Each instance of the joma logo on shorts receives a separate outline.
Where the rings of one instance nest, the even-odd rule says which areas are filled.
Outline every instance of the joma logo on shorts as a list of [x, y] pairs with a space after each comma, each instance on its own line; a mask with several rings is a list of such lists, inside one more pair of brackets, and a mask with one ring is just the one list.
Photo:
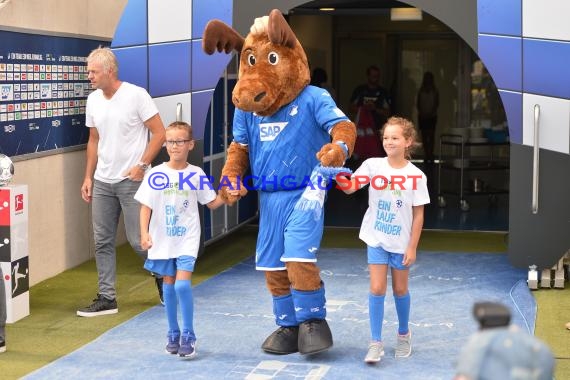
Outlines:
[[288, 123], [289, 122], [277, 122], [273, 123], [260, 123], [260, 141], [272, 141], [284, 130]]

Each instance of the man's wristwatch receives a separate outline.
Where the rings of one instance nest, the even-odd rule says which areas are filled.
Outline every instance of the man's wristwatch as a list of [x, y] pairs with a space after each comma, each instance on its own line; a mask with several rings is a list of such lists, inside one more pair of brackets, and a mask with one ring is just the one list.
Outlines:
[[148, 170], [150, 166], [147, 164], [143, 162], [140, 162], [135, 165], [139, 167], [144, 171]]

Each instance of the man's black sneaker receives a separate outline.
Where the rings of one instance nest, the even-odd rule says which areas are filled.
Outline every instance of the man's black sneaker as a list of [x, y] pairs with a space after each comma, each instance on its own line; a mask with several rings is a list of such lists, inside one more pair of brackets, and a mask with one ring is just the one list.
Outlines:
[[165, 305], [164, 301], [163, 292], [163, 279], [162, 277], [160, 278], [155, 277], [155, 283], [157, 288], [160, 301], [161, 305]]
[[0, 353], [2, 353], [6, 351], [6, 344], [4, 340], [1, 340], [0, 343]]
[[98, 294], [96, 299], [94, 299], [92, 304], [86, 307], [77, 310], [77, 315], [83, 317], [93, 317], [103, 315], [113, 314], [118, 313], [118, 308], [116, 300], [110, 300]]

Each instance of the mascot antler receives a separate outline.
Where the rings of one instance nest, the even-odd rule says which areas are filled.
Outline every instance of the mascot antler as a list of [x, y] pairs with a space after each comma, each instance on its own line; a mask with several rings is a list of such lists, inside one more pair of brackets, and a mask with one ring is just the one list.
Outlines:
[[[202, 45], [204, 52], [210, 55], [216, 52], [224, 51], [227, 55], [234, 50], [240, 54], [245, 40], [238, 32], [220, 20], [212, 20], [207, 23], [204, 31]], [[239, 195], [231, 195], [228, 191], [228, 186], [222, 187], [220, 194], [225, 201], [231, 204], [235, 203], [239, 198], [247, 194], [247, 188], [242, 187], [238, 178], [242, 176], [247, 169], [249, 160], [248, 157], [248, 147], [232, 142], [229, 147], [227, 160], [222, 172], [222, 178], [230, 182], [230, 187], [233, 189], [236, 184], [241, 187]]]
[[269, 26], [268, 35], [271, 42], [278, 45], [282, 45], [290, 48], [294, 47], [297, 40], [294, 33], [280, 11], [274, 8], [269, 15], [269, 20], [268, 24]]
[[202, 45], [205, 52], [210, 55], [214, 53], [215, 51], [229, 53], [233, 50], [240, 52], [243, 46], [244, 39], [240, 34], [223, 22], [219, 20], [212, 20], [207, 23], [204, 31]]

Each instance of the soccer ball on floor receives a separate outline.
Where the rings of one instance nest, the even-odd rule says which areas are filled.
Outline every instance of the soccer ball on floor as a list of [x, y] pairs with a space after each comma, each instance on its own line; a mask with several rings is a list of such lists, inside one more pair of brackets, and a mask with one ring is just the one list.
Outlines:
[[0, 186], [4, 186], [8, 185], [12, 178], [14, 174], [14, 167], [13, 163], [9, 157], [3, 154], [0, 154]]

